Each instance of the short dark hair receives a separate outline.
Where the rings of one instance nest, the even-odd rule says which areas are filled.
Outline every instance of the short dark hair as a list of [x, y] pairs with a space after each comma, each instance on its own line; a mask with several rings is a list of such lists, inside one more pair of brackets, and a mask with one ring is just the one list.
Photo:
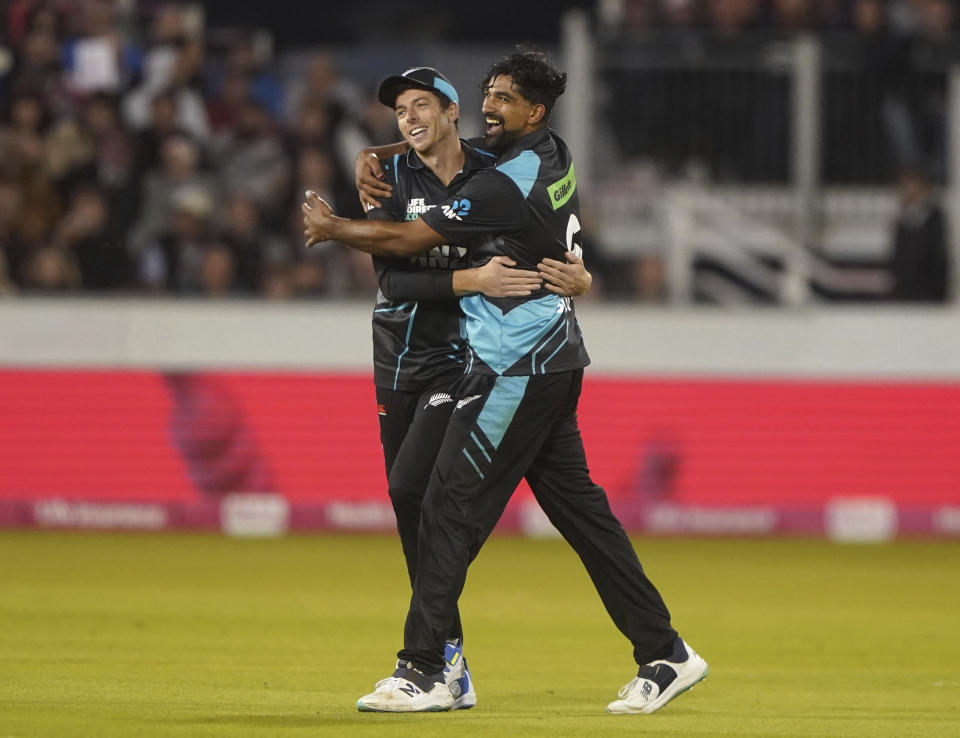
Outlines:
[[511, 77], [512, 82], [523, 97], [535, 104], [543, 104], [545, 108], [544, 121], [548, 118], [557, 100], [565, 91], [567, 74], [558, 70], [544, 53], [536, 49], [520, 47], [516, 52], [494, 63], [489, 69], [481, 85], [481, 89], [485, 91], [495, 77], [505, 75]]

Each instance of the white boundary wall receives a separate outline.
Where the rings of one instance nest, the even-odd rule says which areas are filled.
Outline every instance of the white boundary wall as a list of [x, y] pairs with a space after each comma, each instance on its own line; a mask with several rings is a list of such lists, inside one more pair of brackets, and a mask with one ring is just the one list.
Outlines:
[[[960, 310], [892, 307], [730, 311], [660, 308], [584, 303], [577, 307], [595, 373], [718, 376], [876, 377], [960, 380]], [[328, 302], [280, 303], [244, 301], [45, 299], [0, 299], [0, 367], [197, 368], [280, 370], [370, 370], [372, 304]]]

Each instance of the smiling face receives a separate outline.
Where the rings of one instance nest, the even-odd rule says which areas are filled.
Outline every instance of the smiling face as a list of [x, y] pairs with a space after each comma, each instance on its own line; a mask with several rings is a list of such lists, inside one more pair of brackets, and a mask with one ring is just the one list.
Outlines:
[[451, 102], [445, 109], [439, 96], [426, 90], [412, 88], [402, 92], [397, 96], [394, 107], [398, 125], [401, 135], [419, 154], [430, 154], [438, 145], [457, 137], [457, 131], [455, 123], [459, 115], [458, 106]]
[[484, 90], [482, 110], [485, 122], [484, 144], [487, 148], [501, 150], [520, 137], [539, 128], [544, 120], [545, 110], [544, 105], [527, 100], [515, 87], [510, 75], [499, 75], [490, 79]]

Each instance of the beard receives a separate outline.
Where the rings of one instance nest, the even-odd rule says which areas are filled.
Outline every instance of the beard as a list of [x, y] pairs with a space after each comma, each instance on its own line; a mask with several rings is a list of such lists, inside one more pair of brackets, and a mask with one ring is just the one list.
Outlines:
[[499, 119], [500, 125], [491, 133], [485, 132], [483, 138], [483, 144], [485, 148], [494, 151], [501, 151], [506, 148], [519, 137], [519, 133], [515, 131], [510, 131], [504, 128], [504, 121]]
[[501, 142], [503, 137], [503, 130], [499, 130], [493, 134], [484, 134], [483, 141], [484, 148], [493, 151], [499, 150], [504, 147]]

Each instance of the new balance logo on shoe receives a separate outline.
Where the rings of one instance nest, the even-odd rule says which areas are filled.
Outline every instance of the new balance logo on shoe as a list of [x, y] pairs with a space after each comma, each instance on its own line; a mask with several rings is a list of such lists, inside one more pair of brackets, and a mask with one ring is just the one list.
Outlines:
[[[611, 713], [628, 714], [648, 714], [656, 711], [679, 695], [690, 689], [707, 676], [708, 664], [679, 637], [675, 641], [670, 656], [640, 665], [636, 676], [619, 691], [619, 699], [610, 703], [606, 710]], [[653, 694], [656, 686], [657, 693]]]
[[393, 675], [377, 682], [374, 692], [363, 696], [357, 702], [357, 709], [362, 712], [430, 712], [450, 710], [454, 704], [454, 697], [449, 689], [441, 672], [435, 674], [427, 675], [415, 669], [407, 662], [398, 661]]
[[473, 395], [475, 396], [470, 396], [461, 400], [457, 404], [456, 409], [460, 409], [477, 399], [481, 397], [481, 395]]
[[429, 399], [424, 408], [425, 409], [429, 406], [437, 407], [446, 403], [450, 403], [454, 401], [452, 397], [447, 393], [434, 393]]

